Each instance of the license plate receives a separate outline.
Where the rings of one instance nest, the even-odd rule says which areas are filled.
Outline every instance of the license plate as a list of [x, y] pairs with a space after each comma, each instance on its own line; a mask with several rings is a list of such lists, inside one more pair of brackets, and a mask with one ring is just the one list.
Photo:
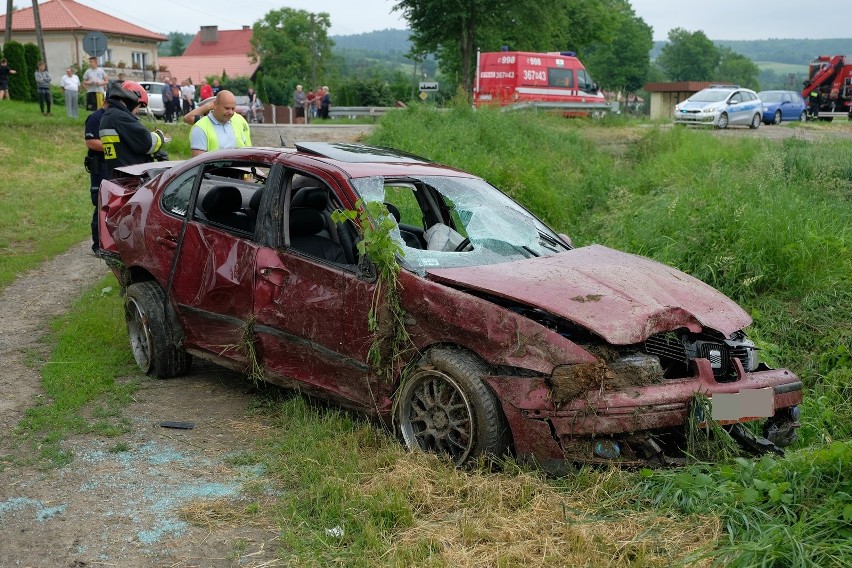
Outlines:
[[723, 424], [728, 424], [769, 417], [774, 414], [774, 388], [768, 387], [760, 389], [744, 389], [735, 393], [714, 393], [711, 397], [712, 419]]

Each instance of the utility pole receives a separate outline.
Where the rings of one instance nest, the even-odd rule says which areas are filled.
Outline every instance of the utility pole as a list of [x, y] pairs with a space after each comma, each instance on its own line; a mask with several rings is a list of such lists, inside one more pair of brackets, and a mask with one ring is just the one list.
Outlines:
[[5, 39], [4, 44], [11, 42], [12, 20], [12, 15], [14, 7], [13, 4], [13, 0], [7, 0], [6, 19], [5, 33], [4, 37]]
[[46, 52], [45, 50], [43, 34], [38, 6], [38, 0], [32, 0], [35, 29], [37, 41], [37, 43], [41, 56], [42, 61], [47, 62]]
[[317, 53], [316, 30], [315, 14], [310, 12], [310, 30], [311, 52], [311, 84], [312, 88], [317, 86], [316, 70], [317, 64]]

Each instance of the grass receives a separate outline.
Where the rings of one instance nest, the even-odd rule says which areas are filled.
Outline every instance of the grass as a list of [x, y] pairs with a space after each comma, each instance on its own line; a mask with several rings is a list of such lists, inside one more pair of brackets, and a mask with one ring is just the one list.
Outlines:
[[[54, 105], [52, 118], [41, 116], [37, 103], [0, 100], [0, 122], [3, 126], [0, 136], [0, 169], [4, 176], [4, 182], [0, 187], [0, 200], [4, 204], [0, 210], [0, 289], [18, 275], [89, 237], [92, 211], [89, 188], [89, 177], [82, 166], [85, 153], [84, 124], [87, 113], [82, 110], [78, 119], [66, 118], [62, 105]], [[175, 158], [190, 157], [187, 125], [156, 124], [174, 139], [165, 149]]]
[[[671, 470], [637, 472], [584, 467], [566, 478], [548, 479], [507, 461], [497, 473], [482, 466], [459, 471], [436, 457], [404, 453], [393, 438], [361, 419], [270, 388], [257, 398], [257, 410], [271, 416], [272, 428], [256, 432], [256, 444], [231, 459], [234, 466], [263, 465], [274, 492], [250, 488], [238, 502], [205, 503], [183, 511], [190, 522], [275, 526], [279, 529], [283, 563], [303, 566], [566, 566], [657, 566], [690, 565], [781, 566], [842, 566], [852, 541], [852, 489], [849, 485], [852, 421], [852, 247], [850, 243], [852, 180], [848, 142], [774, 142], [753, 138], [715, 137], [712, 132], [662, 128], [623, 119], [592, 122], [542, 114], [414, 108], [384, 116], [370, 142], [416, 153], [478, 173], [513, 196], [579, 244], [597, 242], [654, 257], [703, 278], [740, 302], [755, 316], [751, 331], [767, 361], [794, 369], [808, 386], [801, 443], [785, 459], [735, 460]], [[133, 372], [117, 294], [99, 294], [106, 281], [88, 293], [52, 331], [53, 352], [43, 370], [48, 399], [24, 418], [22, 435], [51, 449], [44, 458], [55, 464], [68, 460], [57, 440], [79, 431], [121, 432], [121, 407], [134, 384], [119, 379]], [[82, 203], [62, 229], [33, 212], [49, 194], [40, 184], [20, 181], [44, 173], [32, 167], [15, 174], [9, 193], [37, 193], [28, 215], [42, 225], [25, 233], [13, 231], [21, 213], [0, 212], [0, 231], [49, 257], [38, 231], [70, 232], [68, 245], [86, 237], [89, 209], [86, 183], [56, 173], [53, 194], [80, 195]], [[57, 157], [41, 168], [69, 173], [82, 157], [81, 124], [57, 121], [48, 132], [36, 110], [0, 104], [0, 122], [9, 118], [14, 129], [0, 131], [0, 158], [11, 163], [27, 158], [8, 133], [29, 129], [35, 145], [67, 128], [67, 143], [79, 144], [79, 151], [60, 155], [67, 167], [55, 167]], [[2, 257], [17, 256], [4, 247]], [[113, 451], [124, 451], [119, 439]]]

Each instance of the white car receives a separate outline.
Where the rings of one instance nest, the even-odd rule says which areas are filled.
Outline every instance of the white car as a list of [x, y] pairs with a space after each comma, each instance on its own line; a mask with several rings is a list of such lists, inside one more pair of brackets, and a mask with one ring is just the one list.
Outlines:
[[675, 106], [674, 115], [674, 124], [712, 125], [717, 128], [723, 129], [731, 125], [746, 125], [753, 129], [758, 128], [762, 122], [763, 110], [762, 102], [756, 93], [752, 90], [733, 85], [716, 85], [702, 90]]
[[165, 114], [165, 109], [162, 97], [162, 90], [166, 83], [147, 81], [139, 81], [139, 83], [148, 93], [148, 109], [144, 112], [153, 114], [157, 118], [162, 118]]

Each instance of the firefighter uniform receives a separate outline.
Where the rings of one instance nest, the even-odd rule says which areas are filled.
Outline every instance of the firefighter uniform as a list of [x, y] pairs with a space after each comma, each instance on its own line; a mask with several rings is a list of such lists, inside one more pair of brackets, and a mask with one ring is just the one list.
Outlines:
[[104, 160], [106, 164], [108, 179], [115, 178], [114, 170], [118, 167], [143, 163], [152, 161], [151, 155], [157, 152], [164, 143], [164, 135], [160, 131], [150, 132], [131, 111], [138, 105], [138, 100], [133, 93], [121, 88], [115, 88], [110, 91], [109, 106], [104, 113], [100, 123], [100, 137], [104, 150]]

